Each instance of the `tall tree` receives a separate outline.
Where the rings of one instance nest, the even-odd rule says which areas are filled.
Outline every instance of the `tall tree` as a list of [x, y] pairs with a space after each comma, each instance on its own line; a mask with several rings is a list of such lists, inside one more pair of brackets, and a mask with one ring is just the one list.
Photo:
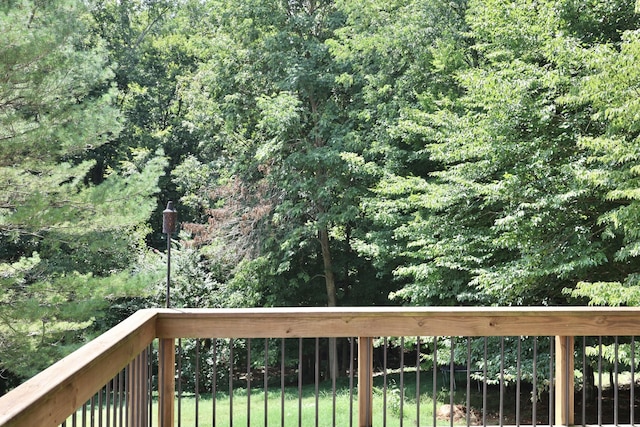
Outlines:
[[395, 276], [395, 285], [387, 288], [391, 296], [400, 284], [412, 281], [412, 273], [405, 266], [424, 255], [407, 245], [414, 239], [428, 239], [421, 230], [411, 229], [411, 225], [422, 218], [426, 207], [421, 207], [420, 203], [428, 203], [429, 196], [420, 197], [424, 190], [424, 181], [439, 165], [426, 154], [424, 128], [420, 121], [424, 115], [435, 110], [448, 98], [457, 98], [461, 91], [454, 74], [457, 70], [471, 66], [475, 60], [472, 50], [466, 48], [470, 42], [467, 37], [468, 29], [465, 19], [467, 8], [467, 1], [434, 1], [430, 2], [410, 1], [340, 1], [340, 7], [347, 16], [346, 23], [330, 42], [332, 54], [345, 68], [338, 81], [342, 84], [353, 88], [348, 113], [354, 124], [349, 135], [363, 147], [363, 156], [368, 162], [376, 164], [381, 180], [374, 187], [374, 192], [363, 201], [364, 211], [371, 224], [367, 232], [359, 235], [357, 246], [359, 253], [372, 261], [380, 275], [391, 280]]
[[[619, 42], [618, 32], [633, 24], [628, 18], [632, 5], [624, 0], [616, 3], [534, 2], [524, 0], [515, 2], [470, 2], [467, 19], [473, 44], [468, 55], [477, 59], [474, 65], [457, 73], [457, 79], [464, 91], [462, 97], [441, 99], [437, 109], [416, 116], [404, 127], [427, 141], [425, 154], [442, 166], [414, 188], [421, 190], [412, 196], [421, 214], [400, 230], [413, 237], [408, 241], [416, 258], [398, 271], [407, 272], [414, 281], [397, 294], [417, 303], [437, 304], [444, 297], [455, 303], [514, 304], [567, 303], [564, 288], [572, 289], [580, 279], [601, 275], [615, 265], [611, 246], [604, 238], [601, 215], [611, 209], [611, 202], [601, 187], [584, 185], [582, 169], [592, 156], [582, 142], [602, 132], [606, 123], [591, 116], [592, 107], [588, 102], [578, 103], [570, 101], [572, 95], [583, 88], [582, 81], [589, 81], [592, 71], [584, 65], [585, 46]], [[612, 9], [611, 19], [601, 22], [594, 18], [602, 8]]]
[[106, 62], [106, 53], [100, 39], [90, 35], [91, 17], [84, 2], [71, 0], [45, 2], [24, 0], [1, 3], [0, 8], [0, 57], [0, 141], [0, 300], [0, 367], [21, 376], [29, 376], [61, 356], [79, 341], [107, 303], [107, 298], [141, 292], [140, 283], [125, 281], [140, 252], [140, 244], [147, 232], [144, 224], [154, 206], [153, 195], [157, 190], [157, 181], [165, 164], [163, 157], [152, 152], [136, 152], [104, 174], [99, 185], [91, 184], [92, 151], [112, 140], [120, 130], [119, 115], [113, 104], [116, 94], [110, 84], [113, 74]]
[[314, 282], [316, 277], [323, 277], [327, 305], [335, 306], [348, 285], [349, 277], [340, 275], [344, 270], [336, 265], [336, 253], [349, 250], [351, 230], [357, 228], [359, 199], [366, 191], [368, 175], [362, 172], [361, 146], [349, 138], [350, 121], [345, 111], [351, 93], [335, 81], [341, 70], [331, 56], [326, 42], [343, 23], [343, 16], [332, 1], [293, 1], [272, 3], [256, 1], [241, 4], [219, 2], [221, 10], [213, 14], [224, 17], [213, 24], [219, 43], [212, 59], [196, 77], [190, 99], [200, 110], [191, 110], [193, 126], [208, 127], [210, 138], [205, 143], [223, 167], [220, 183], [243, 180], [245, 189], [268, 188], [264, 193], [272, 212], [264, 218], [269, 222], [270, 236], [261, 240], [263, 253], [269, 253], [275, 274], [285, 275], [296, 270], [295, 264], [299, 262], [312, 267], [289, 283]]

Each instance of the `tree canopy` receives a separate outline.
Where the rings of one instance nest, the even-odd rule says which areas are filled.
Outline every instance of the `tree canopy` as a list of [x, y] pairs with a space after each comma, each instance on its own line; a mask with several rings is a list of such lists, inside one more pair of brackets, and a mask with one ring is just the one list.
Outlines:
[[25, 378], [43, 366], [17, 356], [37, 349], [44, 365], [135, 308], [156, 304], [165, 245], [160, 216], [168, 199], [176, 202], [182, 227], [172, 244], [176, 247], [175, 304], [196, 306], [417, 305], [550, 305], [573, 304], [632, 305], [639, 303], [640, 235], [638, 62], [640, 58], [639, 17], [633, 0], [456, 0], [452, 1], [326, 0], [157, 0], [141, 2], [118, 0], [14, 0], [0, 4], [0, 253], [0, 368]]

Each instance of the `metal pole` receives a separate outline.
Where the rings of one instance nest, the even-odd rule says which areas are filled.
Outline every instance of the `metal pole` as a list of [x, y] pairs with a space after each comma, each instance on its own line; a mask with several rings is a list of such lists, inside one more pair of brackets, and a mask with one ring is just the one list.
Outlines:
[[170, 308], [170, 277], [171, 255], [171, 237], [169, 233], [167, 233], [167, 270], [166, 293], [166, 308]]
[[171, 254], [171, 234], [175, 232], [177, 219], [177, 212], [174, 207], [172, 201], [169, 201], [166, 208], [163, 212], [163, 231], [167, 236], [167, 272], [166, 295], [166, 308], [170, 308], [170, 276]]

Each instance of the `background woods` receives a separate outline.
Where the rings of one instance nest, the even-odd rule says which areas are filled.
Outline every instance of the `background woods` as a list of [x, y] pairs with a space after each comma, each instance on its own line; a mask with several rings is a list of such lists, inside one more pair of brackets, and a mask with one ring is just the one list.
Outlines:
[[162, 304], [164, 264], [160, 214], [168, 199], [177, 203], [182, 232], [175, 237], [174, 306], [213, 307], [229, 306], [444, 305], [633, 305], [640, 302], [639, 108], [638, 98], [640, 45], [635, 1], [458, 0], [454, 1], [310, 0], [166, 0], [140, 1], [13, 0], [0, 3], [0, 251], [0, 376], [6, 383], [21, 381], [140, 307]]

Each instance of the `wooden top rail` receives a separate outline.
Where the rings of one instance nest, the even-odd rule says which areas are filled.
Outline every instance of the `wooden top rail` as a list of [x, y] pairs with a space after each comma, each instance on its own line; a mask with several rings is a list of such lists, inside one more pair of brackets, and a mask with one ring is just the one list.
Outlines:
[[249, 337], [253, 338], [391, 336], [561, 336], [640, 335], [640, 308], [630, 307], [611, 308], [606, 307], [364, 307], [340, 307], [336, 308], [270, 308], [236, 309], [158, 309], [157, 332], [159, 338], [217, 337], [222, 338]]
[[141, 310], [117, 326], [36, 376], [0, 399], [0, 426], [57, 426], [63, 421], [120, 371], [156, 338], [186, 338], [190, 337], [243, 338], [424, 336], [621, 336], [640, 335], [640, 308], [568, 307], [534, 307], [522, 308], [474, 307], [341, 307], [335, 308], [198, 309], [157, 309]]
[[156, 312], [152, 310], [143, 310], [136, 313], [126, 320], [26, 382], [0, 399], [0, 426], [58, 426], [71, 414], [95, 394], [99, 389], [116, 375], [135, 357], [155, 339]]

